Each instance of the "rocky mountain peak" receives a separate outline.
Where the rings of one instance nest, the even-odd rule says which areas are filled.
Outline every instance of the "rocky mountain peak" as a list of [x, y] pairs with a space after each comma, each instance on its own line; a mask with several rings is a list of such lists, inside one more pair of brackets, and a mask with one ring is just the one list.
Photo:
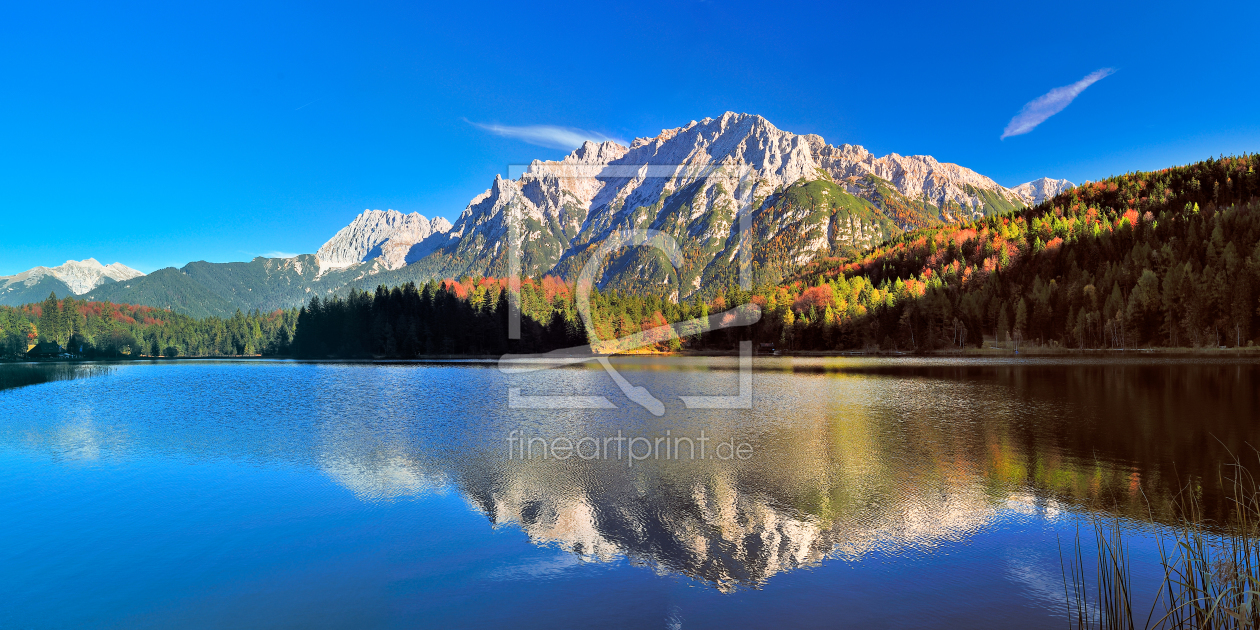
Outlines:
[[395, 269], [407, 265], [407, 258], [413, 248], [435, 234], [442, 234], [451, 230], [451, 223], [440, 217], [430, 220], [417, 213], [406, 214], [393, 210], [365, 210], [321, 247], [316, 253], [322, 274], [325, 270], [343, 268], [379, 258], [386, 269]]
[[107, 265], [102, 264], [93, 257], [80, 261], [68, 260], [61, 265], [54, 267], [39, 266], [15, 275], [0, 277], [0, 286], [18, 285], [33, 286], [43, 279], [50, 276], [64, 283], [72, 294], [81, 295], [105, 283], [127, 280], [146, 275], [118, 262]]
[[580, 147], [576, 149], [562, 160], [563, 163], [592, 164], [604, 164], [623, 157], [629, 149], [613, 141], [598, 143], [588, 140]]
[[1042, 178], [1021, 184], [1011, 189], [1028, 205], [1036, 205], [1042, 203], [1045, 199], [1053, 197], [1065, 191], [1075, 187], [1075, 184], [1065, 179], [1054, 179], [1043, 177]]
[[103, 265], [92, 257], [82, 261], [69, 260], [57, 267], [52, 268], [53, 275], [64, 282], [77, 296], [85, 293], [96, 287], [109, 281], [123, 281], [146, 275], [119, 262]]

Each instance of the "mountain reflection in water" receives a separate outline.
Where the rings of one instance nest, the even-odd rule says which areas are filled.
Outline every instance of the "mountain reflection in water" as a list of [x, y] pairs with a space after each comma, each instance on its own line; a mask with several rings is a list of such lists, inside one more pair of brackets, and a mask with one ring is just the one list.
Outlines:
[[[722, 590], [763, 584], [775, 574], [833, 559], [858, 560], [873, 549], [886, 553], [925, 551], [945, 541], [960, 541], [991, 524], [1003, 509], [1055, 517], [1063, 510], [1101, 510], [1133, 519], [1169, 519], [1168, 500], [1188, 479], [1200, 482], [1209, 516], [1228, 507], [1217, 478], [1218, 464], [1256, 444], [1256, 365], [1167, 361], [1159, 364], [1070, 361], [997, 362], [932, 360], [794, 360], [759, 362], [753, 410], [736, 412], [672, 409], [658, 420], [625, 405], [617, 411], [508, 410], [498, 401], [485, 416], [464, 414], [456, 438], [427, 428], [332, 412], [323, 422], [320, 461], [327, 473], [365, 500], [384, 500], [431, 491], [457, 491], [495, 526], [520, 527], [536, 545], [556, 545], [595, 562], [620, 558], [701, 579]], [[749, 460], [601, 460], [509, 459], [507, 437], [516, 428], [540, 437], [607, 437], [619, 431], [648, 437], [708, 434], [754, 445]], [[723, 360], [698, 362], [623, 362], [622, 372], [664, 400], [735, 379]], [[576, 380], [598, 381], [602, 371], [558, 370], [513, 381], [540, 390], [554, 389]], [[474, 372], [478, 378], [498, 379], [492, 371]]]

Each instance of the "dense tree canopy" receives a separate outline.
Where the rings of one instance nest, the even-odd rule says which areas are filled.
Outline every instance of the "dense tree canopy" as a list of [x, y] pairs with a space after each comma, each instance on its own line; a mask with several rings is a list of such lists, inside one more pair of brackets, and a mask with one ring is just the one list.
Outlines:
[[243, 314], [239, 312], [228, 318], [213, 317], [198, 319], [151, 307], [75, 300], [72, 296], [60, 300], [54, 293], [41, 303], [16, 307], [0, 307], [0, 357], [17, 357], [37, 342], [55, 342], [73, 353], [88, 357], [155, 356], [223, 356], [269, 354], [288, 354], [297, 318], [297, 310]]
[[914, 232], [872, 250], [856, 261], [827, 260], [814, 263], [796, 275], [797, 283], [814, 285], [860, 279], [904, 297], [877, 309], [862, 321], [899, 340], [907, 329], [938, 338], [952, 328], [972, 331], [968, 341], [980, 344], [979, 331], [1003, 339], [1014, 337], [1071, 347], [1116, 348], [1147, 346], [1244, 346], [1254, 339], [1257, 311], [1255, 288], [1260, 286], [1260, 155], [1217, 159], [1156, 172], [1136, 172], [1081, 186], [1030, 209], [967, 224]]

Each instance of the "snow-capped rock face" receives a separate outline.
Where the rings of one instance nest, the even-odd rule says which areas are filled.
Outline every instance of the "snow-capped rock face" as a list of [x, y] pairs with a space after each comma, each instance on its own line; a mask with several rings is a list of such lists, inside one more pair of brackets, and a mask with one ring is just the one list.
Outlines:
[[392, 210], [365, 210], [321, 247], [316, 254], [319, 260], [321, 270], [345, 268], [360, 263], [379, 258], [386, 269], [395, 269], [404, 266], [413, 247], [421, 243], [433, 235], [448, 232], [451, 228], [449, 221], [440, 217], [430, 220], [417, 213], [405, 214]]
[[1036, 205], [1042, 203], [1045, 199], [1053, 197], [1067, 190], [1074, 188], [1075, 184], [1065, 179], [1053, 179], [1044, 177], [1039, 179], [1019, 185], [1011, 189], [1028, 205]]
[[109, 281], [123, 281], [146, 275], [138, 271], [117, 262], [107, 265], [103, 265], [92, 257], [82, 261], [69, 260], [57, 267], [49, 267], [39, 266], [15, 275], [0, 277], [0, 287], [20, 283], [30, 287], [45, 277], [52, 276], [61, 281], [76, 295], [81, 295]]

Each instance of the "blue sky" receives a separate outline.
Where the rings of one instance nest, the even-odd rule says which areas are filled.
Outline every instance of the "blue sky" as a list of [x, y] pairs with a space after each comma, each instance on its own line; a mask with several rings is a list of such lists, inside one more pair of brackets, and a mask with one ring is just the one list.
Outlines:
[[[273, 252], [310, 253], [366, 207], [453, 218], [509, 164], [561, 157], [566, 151], [491, 133], [484, 126], [554, 125], [630, 140], [730, 110], [762, 114], [782, 129], [865, 146], [876, 153], [926, 154], [973, 169], [1009, 186], [1045, 175], [1079, 181], [1260, 149], [1260, 73], [1254, 61], [1260, 12], [1256, 2], [1152, 3], [835, 3], [632, 2], [598, 7], [541, 3], [343, 3], [248, 3], [13, 4], [0, 24], [0, 208], [6, 244], [0, 251], [0, 275], [90, 256], [148, 271], [198, 260], [233, 261]], [[1001, 138], [1027, 103], [1104, 68], [1114, 69], [1028, 133]]]

